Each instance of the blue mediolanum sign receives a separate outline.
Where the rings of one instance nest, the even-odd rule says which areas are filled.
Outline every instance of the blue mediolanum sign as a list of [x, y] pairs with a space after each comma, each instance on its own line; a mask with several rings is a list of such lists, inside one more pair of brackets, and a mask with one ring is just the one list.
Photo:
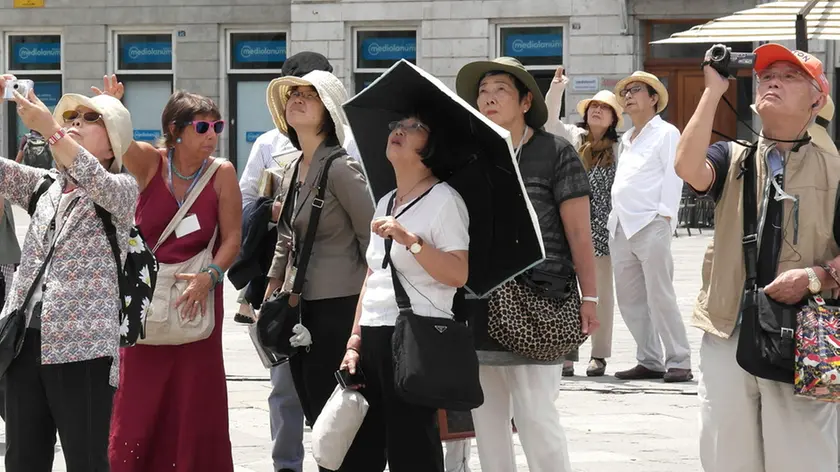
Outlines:
[[59, 64], [61, 61], [61, 47], [60, 43], [19, 43], [14, 45], [14, 58], [18, 64]]
[[255, 142], [258, 138], [260, 136], [266, 132], [264, 131], [247, 131], [245, 134], [246, 142], [251, 143]]
[[505, 45], [505, 55], [517, 57], [539, 57], [562, 56], [563, 52], [562, 35], [556, 34], [521, 34], [519, 35], [510, 35], [506, 38]]
[[286, 61], [286, 41], [281, 41], [240, 41], [235, 43], [235, 58], [237, 62], [257, 62], [280, 63]]
[[39, 99], [49, 108], [55, 107], [61, 97], [61, 85], [57, 82], [35, 82], [35, 92]]
[[134, 129], [133, 135], [135, 141], [140, 141], [153, 142], [160, 138], [161, 134], [160, 130], [142, 130]]
[[124, 63], [129, 64], [151, 64], [172, 63], [172, 47], [171, 43], [165, 42], [144, 42], [142, 43], [127, 43], [123, 45], [121, 53]]
[[383, 60], [416, 59], [416, 38], [407, 38], [369, 38], [362, 41], [362, 58], [365, 60]]

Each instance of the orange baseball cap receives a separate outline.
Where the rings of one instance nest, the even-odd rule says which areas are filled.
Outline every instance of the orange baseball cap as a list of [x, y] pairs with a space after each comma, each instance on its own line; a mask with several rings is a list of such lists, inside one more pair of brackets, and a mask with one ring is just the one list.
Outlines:
[[782, 45], [773, 43], [769, 43], [759, 47], [753, 52], [756, 56], [754, 71], [759, 73], [774, 63], [779, 61], [788, 62], [799, 66], [805, 73], [816, 81], [822, 93], [828, 95], [830, 88], [828, 81], [824, 73], [823, 64], [819, 59], [805, 52], [797, 50], [792, 51]]

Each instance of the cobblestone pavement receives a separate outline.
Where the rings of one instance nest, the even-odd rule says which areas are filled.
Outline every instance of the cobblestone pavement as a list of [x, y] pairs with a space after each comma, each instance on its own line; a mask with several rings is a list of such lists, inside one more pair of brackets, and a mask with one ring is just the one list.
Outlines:
[[[581, 472], [685, 472], [699, 470], [698, 437], [697, 383], [670, 385], [652, 381], [623, 382], [609, 376], [594, 379], [578, 376], [564, 381], [556, 403], [568, 440], [573, 470]], [[235, 472], [271, 472], [269, 422], [266, 399], [270, 389], [267, 372], [259, 362], [245, 328], [231, 321], [236, 309], [235, 292], [229, 285], [226, 289], [226, 318], [224, 339], [230, 408], [230, 431], [235, 463]], [[688, 324], [692, 306], [700, 284], [700, 266], [704, 250], [712, 234], [708, 232], [687, 236], [685, 230], [679, 230], [679, 237], [673, 239], [672, 247], [675, 264], [675, 283], [678, 301], [683, 318]], [[616, 308], [613, 355], [609, 362], [607, 374], [635, 365], [635, 345]], [[696, 377], [700, 331], [689, 327], [688, 331], [693, 350], [693, 365]], [[25, 231], [26, 217], [17, 208], [15, 214], [21, 241]], [[516, 444], [518, 471], [528, 470], [518, 438]], [[472, 472], [481, 471], [474, 446], [469, 466]], [[318, 468], [308, 454], [303, 472], [317, 472]], [[60, 452], [56, 458], [55, 471], [66, 471]], [[581, 359], [588, 359], [588, 345], [581, 351]], [[578, 374], [584, 374], [585, 363], [578, 363]], [[309, 431], [306, 436], [308, 452]]]

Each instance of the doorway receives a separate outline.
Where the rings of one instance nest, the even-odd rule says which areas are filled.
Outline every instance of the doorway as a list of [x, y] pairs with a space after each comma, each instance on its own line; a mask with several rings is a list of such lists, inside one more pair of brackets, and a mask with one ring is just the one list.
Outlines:
[[[694, 20], [658, 20], [646, 22], [644, 31], [646, 52], [645, 57], [644, 70], [657, 76], [665, 84], [670, 98], [668, 106], [661, 116], [665, 120], [676, 126], [682, 132], [695, 111], [705, 88], [703, 72], [700, 66], [706, 51], [714, 44], [650, 44], [650, 42], [669, 37], [673, 33], [689, 29], [693, 26], [705, 23], [708, 19]], [[710, 143], [731, 138], [753, 141], [755, 137], [745, 124], [739, 123], [739, 119], [751, 125], [752, 120], [752, 112], [749, 105], [753, 102], [753, 75], [751, 70], [739, 70], [734, 80], [730, 80], [730, 86], [724, 98], [731, 104], [732, 108], [722, 99], [716, 112], [713, 130], [727, 137], [712, 133]], [[729, 45], [733, 51], [745, 52], [752, 51], [752, 43], [734, 43]]]
[[264, 133], [275, 128], [272, 118], [266, 103], [266, 91], [269, 84], [277, 75], [273, 74], [232, 74], [228, 76], [230, 113], [229, 134], [229, 152], [230, 160], [234, 165], [240, 177], [247, 163], [253, 145], [257, 138]]
[[[673, 66], [645, 68], [647, 71], [659, 77], [668, 90], [669, 98], [669, 104], [661, 115], [663, 119], [671, 123], [679, 129], [682, 133], [695, 111], [704, 92], [705, 87], [703, 71], [695, 67]], [[721, 101], [716, 113], [713, 130], [730, 138], [738, 138], [739, 131], [738, 118], [724, 101]], [[725, 97], [736, 109], [740, 94], [738, 90], [741, 80], [732, 80]], [[710, 144], [725, 138], [720, 135], [713, 133]]]

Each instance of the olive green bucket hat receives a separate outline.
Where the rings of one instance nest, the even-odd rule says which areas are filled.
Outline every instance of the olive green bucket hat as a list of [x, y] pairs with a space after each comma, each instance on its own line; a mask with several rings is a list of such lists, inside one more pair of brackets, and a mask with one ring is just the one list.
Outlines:
[[509, 73], [524, 83], [533, 96], [531, 108], [525, 115], [526, 123], [533, 128], [538, 129], [542, 128], [548, 119], [548, 112], [544, 97], [537, 84], [535, 79], [526, 69], [520, 61], [512, 57], [500, 57], [490, 61], [479, 61], [470, 63], [461, 68], [457, 75], [456, 84], [456, 91], [459, 96], [477, 109], [477, 101], [480, 82], [487, 73], [496, 71]]

